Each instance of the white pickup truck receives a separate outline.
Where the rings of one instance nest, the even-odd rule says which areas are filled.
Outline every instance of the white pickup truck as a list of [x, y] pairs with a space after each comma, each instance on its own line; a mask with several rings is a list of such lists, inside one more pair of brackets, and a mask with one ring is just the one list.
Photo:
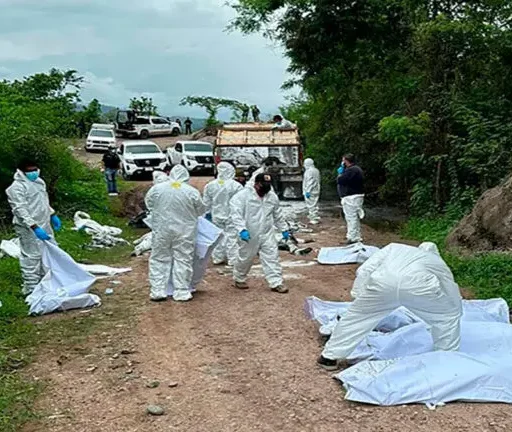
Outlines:
[[181, 164], [190, 172], [209, 171], [213, 171], [215, 166], [213, 150], [213, 145], [207, 142], [195, 141], [180, 141], [175, 144], [175, 146], [167, 149], [167, 154], [171, 165], [176, 165]]
[[127, 111], [118, 111], [116, 119], [116, 132], [123, 137], [131, 137], [135, 138], [146, 139], [152, 136], [166, 136], [164, 135], [179, 136], [182, 132], [182, 127], [177, 123], [172, 121], [168, 118], [155, 116], [140, 115], [134, 111], [129, 110]]
[[87, 151], [106, 151], [110, 145], [115, 145], [116, 143], [115, 127], [111, 124], [98, 124], [93, 124], [89, 133], [86, 140], [85, 149]]
[[167, 158], [158, 145], [151, 141], [124, 141], [118, 150], [119, 156], [121, 160], [121, 166], [123, 178], [127, 180], [131, 179], [134, 175], [140, 175], [146, 173], [151, 173], [156, 170], [161, 170], [162, 172], [167, 165]]

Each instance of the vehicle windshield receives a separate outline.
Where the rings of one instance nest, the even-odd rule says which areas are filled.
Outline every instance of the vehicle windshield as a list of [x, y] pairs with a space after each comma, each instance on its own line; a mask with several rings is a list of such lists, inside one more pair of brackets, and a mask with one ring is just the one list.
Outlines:
[[107, 130], [94, 129], [90, 131], [89, 136], [94, 137], [104, 137], [113, 138], [114, 136], [113, 131]]
[[198, 152], [212, 152], [212, 146], [209, 144], [185, 144], [185, 151]]
[[161, 153], [160, 148], [155, 145], [131, 145], [126, 147], [126, 153], [136, 154], [153, 153], [157, 154]]

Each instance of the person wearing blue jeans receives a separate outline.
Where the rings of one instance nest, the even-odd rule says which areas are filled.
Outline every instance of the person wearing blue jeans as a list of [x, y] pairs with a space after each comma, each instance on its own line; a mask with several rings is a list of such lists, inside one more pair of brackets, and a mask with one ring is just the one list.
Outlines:
[[116, 179], [117, 172], [120, 168], [120, 159], [116, 151], [116, 145], [110, 145], [107, 153], [103, 156], [103, 160], [105, 177], [107, 184], [107, 189], [109, 196], [117, 196], [118, 194]]

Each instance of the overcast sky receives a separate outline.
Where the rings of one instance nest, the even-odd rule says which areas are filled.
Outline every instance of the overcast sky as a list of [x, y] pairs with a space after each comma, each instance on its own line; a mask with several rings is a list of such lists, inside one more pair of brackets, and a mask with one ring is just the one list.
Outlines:
[[186, 95], [209, 95], [243, 100], [260, 105], [263, 112], [272, 113], [285, 100], [280, 87], [286, 78], [287, 61], [283, 57], [280, 49], [260, 36], [245, 37], [239, 33], [226, 33], [224, 29], [233, 16], [232, 10], [224, 5], [226, 0], [0, 0], [0, 78], [13, 79], [55, 67], [77, 69], [87, 80], [81, 96], [86, 103], [95, 97], [107, 105], [125, 106], [130, 97], [143, 94], [153, 97], [161, 112], [170, 115], [205, 115], [202, 110], [178, 106], [179, 100]]

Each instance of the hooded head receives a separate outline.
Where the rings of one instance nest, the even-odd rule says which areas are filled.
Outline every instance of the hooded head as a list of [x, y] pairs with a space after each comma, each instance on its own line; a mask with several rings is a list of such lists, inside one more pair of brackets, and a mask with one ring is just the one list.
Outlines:
[[437, 245], [431, 242], [425, 242], [421, 244], [420, 245], [418, 248], [424, 251], [436, 254], [436, 255], [440, 255], [439, 249], [438, 249]]
[[168, 175], [164, 172], [160, 171], [154, 171], [153, 174], [153, 183], [155, 184], [159, 184], [169, 180], [169, 179]]
[[235, 169], [230, 163], [226, 162], [220, 162], [217, 166], [218, 175], [218, 179], [228, 181], [226, 180], [231, 180], [235, 178]]
[[311, 168], [315, 166], [313, 159], [309, 158], [308, 158], [304, 160], [304, 168], [306, 169]]
[[190, 179], [190, 175], [187, 169], [181, 165], [176, 165], [171, 171], [169, 175], [169, 180], [173, 183], [177, 182], [178, 183], [188, 183]]
[[23, 159], [18, 165], [18, 172], [24, 174], [22, 175], [30, 181], [35, 182], [39, 178], [40, 172], [38, 164], [36, 162], [29, 159]]

